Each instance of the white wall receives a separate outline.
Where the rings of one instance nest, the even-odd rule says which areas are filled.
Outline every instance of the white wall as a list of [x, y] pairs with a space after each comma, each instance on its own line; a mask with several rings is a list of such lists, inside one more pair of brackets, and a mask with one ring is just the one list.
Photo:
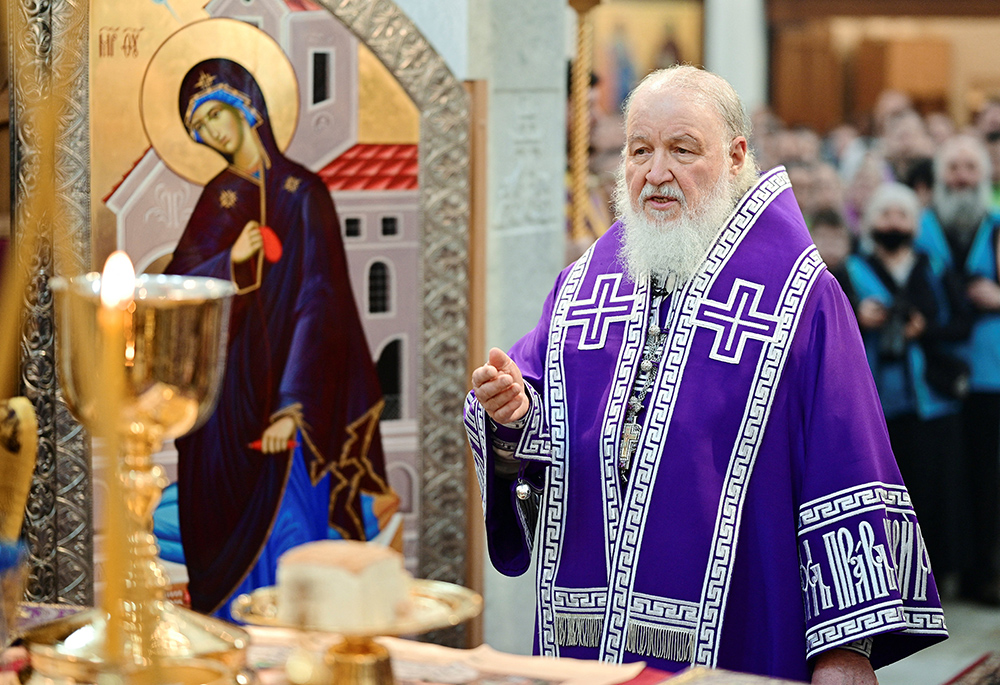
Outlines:
[[[488, 131], [487, 345], [507, 348], [537, 322], [544, 299], [563, 264], [565, 249], [564, 189], [565, 155], [565, 0], [395, 0], [461, 80], [487, 80], [489, 84]], [[532, 644], [534, 581], [533, 572], [512, 580], [498, 575], [486, 560], [484, 627], [486, 642], [498, 650], [515, 653], [531, 653]]]
[[768, 49], [767, 28], [764, 0], [705, 0], [705, 67], [728, 80], [740, 96], [747, 111], [752, 112], [768, 102]]
[[396, 5], [417, 25], [423, 35], [443, 58], [454, 75], [461, 81], [469, 79], [469, 41], [468, 28], [470, 24], [470, 8], [471, 0], [395, 0]]

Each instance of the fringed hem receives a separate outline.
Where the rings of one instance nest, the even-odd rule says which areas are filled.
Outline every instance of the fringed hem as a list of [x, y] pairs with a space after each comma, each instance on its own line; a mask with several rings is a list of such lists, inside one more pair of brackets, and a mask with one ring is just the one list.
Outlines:
[[632, 623], [627, 627], [626, 650], [636, 654], [677, 662], [690, 662], [693, 654], [693, 631], [674, 628], [669, 628]]
[[596, 648], [600, 646], [603, 630], [604, 621], [602, 617], [572, 616], [557, 616], [554, 621], [555, 637], [558, 645], [566, 647], [576, 646]]

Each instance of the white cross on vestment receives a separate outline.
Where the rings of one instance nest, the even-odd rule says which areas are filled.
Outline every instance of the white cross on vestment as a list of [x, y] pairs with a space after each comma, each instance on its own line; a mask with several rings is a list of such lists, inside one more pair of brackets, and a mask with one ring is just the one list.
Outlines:
[[695, 325], [716, 331], [713, 347], [709, 355], [711, 359], [737, 365], [741, 359], [744, 347], [749, 338], [767, 341], [773, 338], [777, 330], [779, 318], [771, 314], [763, 313], [758, 309], [764, 286], [741, 279], [736, 279], [729, 294], [728, 301], [724, 303], [706, 299], [699, 303], [695, 319]]
[[609, 327], [612, 323], [626, 321], [632, 317], [635, 299], [633, 295], [618, 295], [622, 274], [604, 274], [597, 278], [590, 298], [583, 300], [577, 300], [570, 304], [566, 317], [566, 327], [580, 325], [582, 329], [578, 345], [578, 350], [602, 349], [605, 344]]

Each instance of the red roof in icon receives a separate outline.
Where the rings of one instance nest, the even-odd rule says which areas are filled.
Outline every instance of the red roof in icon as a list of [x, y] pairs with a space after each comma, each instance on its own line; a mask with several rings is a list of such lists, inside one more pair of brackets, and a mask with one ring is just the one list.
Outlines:
[[331, 191], [342, 190], [414, 190], [418, 188], [418, 169], [419, 165], [417, 145], [357, 144], [349, 149], [325, 167], [317, 172]]
[[323, 8], [321, 6], [310, 0], [285, 0], [286, 5], [293, 11], [313, 11], [321, 9]]

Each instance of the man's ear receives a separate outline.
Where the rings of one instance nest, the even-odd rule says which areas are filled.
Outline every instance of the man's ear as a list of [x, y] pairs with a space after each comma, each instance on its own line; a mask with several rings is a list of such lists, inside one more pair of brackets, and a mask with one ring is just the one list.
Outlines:
[[746, 162], [747, 154], [747, 139], [742, 136], [738, 136], [731, 141], [729, 149], [730, 169], [733, 176], [737, 176], [742, 170]]

